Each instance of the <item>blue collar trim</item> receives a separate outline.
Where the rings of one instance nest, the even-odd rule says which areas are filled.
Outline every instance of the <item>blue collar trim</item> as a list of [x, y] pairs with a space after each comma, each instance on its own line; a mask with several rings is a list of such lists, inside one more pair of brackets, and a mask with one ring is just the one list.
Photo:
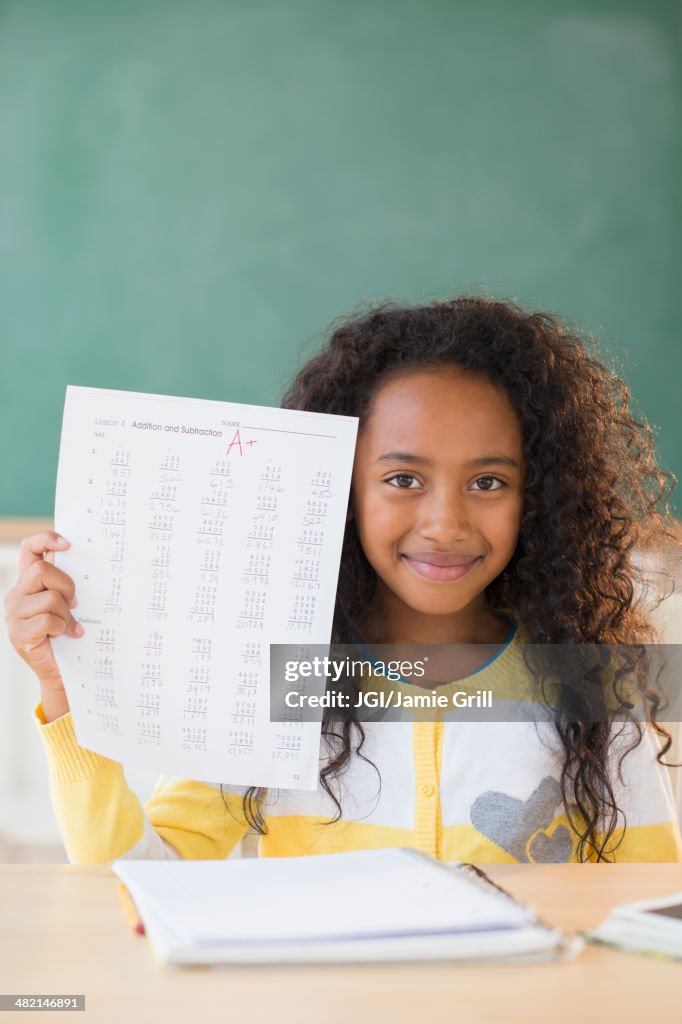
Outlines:
[[[470, 678], [483, 671], [495, 662], [505, 651], [509, 647], [517, 632], [517, 623], [510, 619], [511, 625], [509, 632], [502, 647], [483, 664], [468, 676], [465, 678]], [[359, 639], [351, 627], [350, 631], [354, 645], [359, 647], [364, 653], [373, 665], [378, 664], [377, 660]], [[407, 685], [415, 685], [411, 681], [405, 680], [401, 675], [398, 680]]]

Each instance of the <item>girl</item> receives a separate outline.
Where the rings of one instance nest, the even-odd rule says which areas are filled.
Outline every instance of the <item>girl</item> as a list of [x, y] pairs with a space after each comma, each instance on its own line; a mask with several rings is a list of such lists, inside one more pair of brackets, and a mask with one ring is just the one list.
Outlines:
[[666, 476], [656, 465], [650, 429], [631, 416], [626, 385], [589, 354], [587, 344], [544, 313], [529, 313], [510, 303], [465, 297], [415, 308], [384, 305], [338, 323], [325, 348], [304, 364], [283, 399], [286, 408], [359, 416], [360, 425], [333, 625], [333, 642], [494, 644], [496, 653], [476, 673], [475, 686], [492, 689], [536, 680], [543, 695], [549, 674], [559, 685], [547, 702], [552, 721], [503, 723], [439, 722], [392, 723], [324, 720], [318, 791], [281, 793], [162, 778], [144, 809], [126, 784], [121, 765], [79, 747], [48, 637], [64, 633], [76, 638], [74, 583], [48, 557], [69, 543], [50, 532], [24, 541], [19, 581], [7, 600], [10, 639], [40, 679], [42, 701], [35, 710], [47, 753], [53, 802], [70, 858], [79, 862], [105, 862], [121, 856], [224, 858], [250, 827], [260, 833], [260, 855], [299, 855], [384, 846], [413, 846], [443, 859], [472, 861], [679, 860], [682, 850], [667, 774], [660, 763], [671, 742], [655, 722], [643, 728], [633, 720], [617, 731], [592, 709], [626, 705], [610, 673], [591, 677], [584, 721], [569, 712], [570, 656], [551, 665], [552, 645], [624, 645], [633, 666], [654, 634], [641, 602], [636, 602], [632, 548], [654, 536], [672, 536], [666, 501]]

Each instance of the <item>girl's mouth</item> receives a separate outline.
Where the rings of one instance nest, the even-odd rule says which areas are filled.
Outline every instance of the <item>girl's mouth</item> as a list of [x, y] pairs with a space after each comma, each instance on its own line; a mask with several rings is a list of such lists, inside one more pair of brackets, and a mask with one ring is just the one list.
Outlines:
[[480, 556], [476, 556], [465, 562], [458, 561], [458, 564], [444, 565], [435, 564], [407, 555], [402, 555], [404, 559], [413, 572], [423, 578], [433, 581], [453, 581], [464, 577], [474, 566], [479, 560]]

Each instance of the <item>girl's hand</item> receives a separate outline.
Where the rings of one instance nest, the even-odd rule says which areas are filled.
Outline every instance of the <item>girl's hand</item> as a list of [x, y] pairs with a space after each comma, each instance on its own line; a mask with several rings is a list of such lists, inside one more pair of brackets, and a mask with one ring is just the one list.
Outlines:
[[[64, 634], [76, 638], [83, 635], [84, 630], [70, 612], [77, 604], [73, 579], [48, 560], [51, 552], [62, 551], [69, 547], [69, 542], [53, 531], [44, 531], [24, 539], [21, 544], [18, 582], [5, 598], [6, 618], [10, 639], [14, 648], [35, 673], [40, 681], [42, 693], [52, 708], [60, 710], [61, 715], [69, 710], [63, 683], [52, 649], [50, 637]], [[47, 721], [53, 720], [48, 715], [43, 701]]]

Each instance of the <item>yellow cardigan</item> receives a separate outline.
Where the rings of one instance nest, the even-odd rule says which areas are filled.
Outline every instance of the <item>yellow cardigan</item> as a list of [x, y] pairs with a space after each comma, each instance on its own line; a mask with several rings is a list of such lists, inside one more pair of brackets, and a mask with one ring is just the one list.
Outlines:
[[[262, 808], [268, 832], [258, 840], [260, 856], [289, 856], [338, 852], [389, 846], [415, 847], [446, 861], [461, 860], [480, 863], [561, 862], [576, 860], [576, 838], [563, 808], [558, 781], [561, 761], [554, 729], [550, 723], [437, 721], [368, 722], [363, 727], [367, 735], [361, 752], [376, 768], [355, 753], [345, 774], [334, 784], [344, 815], [330, 825], [336, 807], [325, 791], [270, 791]], [[217, 784], [162, 777], [144, 808], [126, 782], [123, 765], [78, 746], [70, 713], [46, 725], [40, 703], [34, 713], [47, 755], [52, 802], [69, 858], [78, 863], [105, 863], [119, 857], [208, 859], [226, 857], [249, 829], [241, 808], [245, 787], [223, 786], [227, 808]], [[615, 834], [622, 840], [613, 858], [620, 861], [682, 861], [682, 844], [667, 770], [656, 761], [656, 735], [647, 730], [641, 743], [624, 759], [622, 780], [613, 774], [616, 798], [628, 826]], [[517, 637], [475, 675], [476, 687], [516, 693], [528, 677]], [[438, 688], [439, 694], [463, 687], [461, 681]]]

